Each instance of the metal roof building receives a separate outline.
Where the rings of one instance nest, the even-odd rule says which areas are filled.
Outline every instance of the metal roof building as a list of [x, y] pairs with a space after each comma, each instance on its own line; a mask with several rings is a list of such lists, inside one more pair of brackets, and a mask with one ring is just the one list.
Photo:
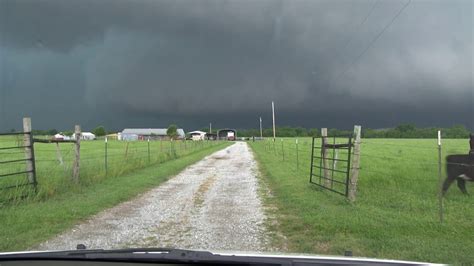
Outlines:
[[237, 139], [237, 132], [235, 129], [231, 129], [227, 128], [226, 129], [222, 129], [218, 130], [217, 134], [217, 138], [220, 140], [229, 140], [233, 141]]

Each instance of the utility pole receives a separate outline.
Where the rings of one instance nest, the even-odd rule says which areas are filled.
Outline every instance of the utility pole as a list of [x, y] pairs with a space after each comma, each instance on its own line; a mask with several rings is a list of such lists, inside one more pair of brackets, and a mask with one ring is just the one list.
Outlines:
[[209, 133], [212, 133], [212, 123], [210, 123], [209, 126]]
[[262, 140], [263, 138], [262, 123], [262, 118], [260, 117], [259, 121], [260, 119], [260, 136]]
[[272, 100], [272, 110], [273, 126], [273, 141], [275, 142], [276, 137], [275, 122], [275, 112], [274, 103]]

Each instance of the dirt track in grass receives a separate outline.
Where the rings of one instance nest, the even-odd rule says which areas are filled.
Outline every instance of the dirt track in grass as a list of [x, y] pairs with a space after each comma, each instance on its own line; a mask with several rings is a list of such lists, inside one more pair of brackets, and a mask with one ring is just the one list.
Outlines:
[[246, 143], [238, 142], [233, 145], [215, 153], [188, 167], [180, 173], [163, 184], [130, 201], [123, 203], [104, 211], [77, 225], [72, 229], [40, 245], [34, 249], [45, 250], [53, 250], [74, 249], [78, 243], [85, 244], [89, 249], [96, 248], [107, 249], [137, 247], [164, 247], [211, 250], [267, 251], [269, 242], [264, 226], [265, 216], [258, 192], [257, 167], [252, 153]]

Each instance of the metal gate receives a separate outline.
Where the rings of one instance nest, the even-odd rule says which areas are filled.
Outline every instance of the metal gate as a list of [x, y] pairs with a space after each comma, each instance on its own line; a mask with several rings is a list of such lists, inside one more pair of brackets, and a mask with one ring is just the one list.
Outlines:
[[7, 191], [18, 190], [21, 188], [22, 192], [28, 192], [24, 187], [29, 187], [36, 190], [36, 174], [34, 154], [34, 147], [33, 138], [31, 132], [16, 132], [14, 133], [0, 133], [0, 200], [4, 200], [9, 197], [10, 194], [17, 198], [19, 195], [18, 191], [10, 193]]
[[309, 182], [323, 188], [345, 196], [348, 196], [351, 165], [352, 140], [352, 136], [344, 137], [337, 137], [334, 136], [329, 144], [331, 138], [325, 137], [318, 138], [313, 136], [312, 142], [311, 161], [310, 178]]

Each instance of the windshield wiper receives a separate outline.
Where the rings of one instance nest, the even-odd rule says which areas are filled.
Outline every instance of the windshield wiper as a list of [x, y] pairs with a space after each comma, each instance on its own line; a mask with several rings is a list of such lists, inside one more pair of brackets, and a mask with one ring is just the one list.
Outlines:
[[270, 255], [220, 254], [216, 254], [206, 251], [198, 251], [181, 249], [159, 248], [134, 248], [110, 250], [98, 249], [84, 249], [85, 247], [78, 246], [78, 250], [36, 252], [24, 253], [14, 253], [0, 254], [0, 262], [4, 261], [33, 260], [56, 260], [79, 261], [93, 261], [126, 262], [168, 263], [207, 264], [236, 265], [343, 265], [421, 265], [423, 263], [384, 260], [357, 258], [346, 257], [316, 256]]
[[269, 264], [270, 258], [252, 260], [248, 260], [243, 257], [229, 256], [223, 256], [206, 251], [199, 251], [179, 249], [163, 248], [129, 248], [127, 249], [106, 250], [102, 249], [84, 249], [61, 251], [31, 252], [32, 253], [13, 253], [0, 255], [0, 261], [21, 260], [64, 260], [97, 261], [132, 262], [174, 263], [211, 264], [230, 264], [258, 265], [262, 264], [271, 265], [282, 265], [281, 261]]
[[145, 255], [150, 255], [156, 258], [173, 259], [184, 259], [186, 260], [207, 258], [215, 256], [210, 252], [196, 251], [180, 249], [162, 248], [133, 248], [109, 250], [101, 249], [85, 249], [78, 245], [78, 250], [53, 251], [22, 253], [11, 253], [0, 255], [0, 260], [17, 257], [26, 258], [59, 258], [63, 259], [71, 258], [78, 259], [83, 258], [87, 259], [104, 258], [127, 257], [133, 256], [142, 257]]

